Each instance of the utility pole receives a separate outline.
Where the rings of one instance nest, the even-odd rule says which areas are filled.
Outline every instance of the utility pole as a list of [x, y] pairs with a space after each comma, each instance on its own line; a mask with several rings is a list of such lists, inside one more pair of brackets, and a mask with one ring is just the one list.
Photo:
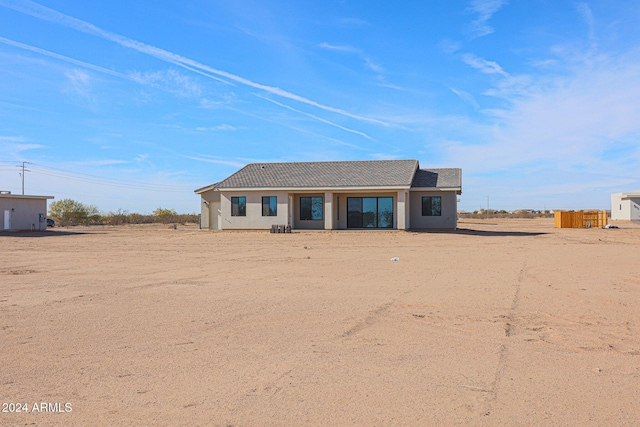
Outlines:
[[489, 202], [490, 196], [486, 196], [487, 198], [487, 215], [489, 215]]
[[24, 195], [24, 186], [25, 172], [28, 171], [30, 171], [25, 169], [25, 164], [33, 164], [30, 162], [23, 161], [22, 164], [22, 166], [17, 166], [20, 167], [21, 167], [22, 171], [20, 174], [21, 175], [22, 183], [22, 195]]

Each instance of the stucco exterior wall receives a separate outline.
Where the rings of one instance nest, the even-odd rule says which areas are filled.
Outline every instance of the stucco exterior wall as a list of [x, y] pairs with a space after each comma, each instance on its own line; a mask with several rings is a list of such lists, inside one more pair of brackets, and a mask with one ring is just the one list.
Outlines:
[[[0, 196], [0, 231], [46, 230], [47, 199], [41, 198], [34, 198], [4, 197]], [[10, 218], [10, 225], [8, 229], [5, 229], [5, 218], [7, 214]], [[40, 216], [42, 214], [42, 222]]]
[[[202, 228], [214, 230], [221, 229], [270, 229], [272, 225], [290, 225], [297, 230], [347, 229], [347, 198], [352, 197], [391, 197], [393, 201], [393, 230], [438, 228], [451, 229], [457, 228], [457, 194], [453, 191], [386, 191], [318, 192], [257, 191], [210, 191], [201, 193]], [[322, 197], [323, 220], [300, 220], [300, 197]], [[442, 216], [422, 217], [422, 196], [442, 196]], [[275, 196], [277, 200], [277, 217], [262, 216], [262, 196]], [[231, 216], [231, 197], [246, 197], [246, 216]]]
[[[221, 229], [258, 229], [269, 230], [273, 224], [285, 225], [288, 224], [288, 193], [280, 191], [243, 191], [239, 192], [221, 192], [220, 204], [221, 218]], [[262, 216], [262, 196], [276, 196], [277, 200], [277, 216]], [[246, 216], [231, 216], [231, 197], [242, 197], [246, 197]]]
[[629, 204], [628, 205], [628, 200], [623, 201], [621, 197], [622, 197], [622, 193], [616, 193], [611, 195], [611, 220], [628, 220], [629, 218], [628, 212], [629, 212], [628, 208]]
[[617, 193], [611, 195], [611, 220], [640, 220], [640, 198], [630, 197], [626, 198], [622, 198], [622, 193]]
[[218, 191], [211, 190], [201, 194], [201, 220], [200, 224], [201, 228], [215, 230], [219, 229], [220, 225], [220, 217], [221, 213], [220, 206], [220, 192]]
[[[428, 228], [455, 229], [457, 226], [457, 194], [452, 191], [410, 191], [410, 216], [411, 220], [410, 225], [411, 229], [430, 229]], [[422, 216], [422, 196], [438, 196], [442, 198], [441, 203], [441, 216]]]

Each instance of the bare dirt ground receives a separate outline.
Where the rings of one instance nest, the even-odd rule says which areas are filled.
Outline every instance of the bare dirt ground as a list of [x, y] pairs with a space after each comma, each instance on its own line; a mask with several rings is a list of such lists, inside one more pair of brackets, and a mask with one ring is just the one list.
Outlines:
[[166, 426], [435, 425], [638, 426], [640, 419], [640, 229], [637, 225], [616, 229], [553, 229], [553, 220], [488, 220], [461, 221], [457, 232], [310, 232], [285, 235], [262, 232], [212, 232], [162, 227], [58, 229], [41, 234], [0, 235], [0, 401], [0, 425], [85, 426]]

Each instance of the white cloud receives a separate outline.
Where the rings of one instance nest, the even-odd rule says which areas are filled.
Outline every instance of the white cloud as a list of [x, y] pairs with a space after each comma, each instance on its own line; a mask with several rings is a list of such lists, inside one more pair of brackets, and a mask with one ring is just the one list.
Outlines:
[[369, 22], [360, 18], [341, 17], [336, 20], [336, 22], [339, 26], [351, 28], [359, 28], [371, 25], [369, 23]]
[[[445, 147], [452, 162], [462, 162], [468, 170], [497, 170], [520, 167], [537, 162], [552, 168], [565, 167], [583, 167], [602, 172], [610, 176], [634, 175], [633, 162], [626, 162], [619, 152], [626, 152], [625, 157], [640, 153], [640, 111], [637, 107], [637, 101], [640, 97], [640, 67], [634, 54], [623, 58], [602, 58], [591, 67], [583, 64], [561, 76], [549, 76], [535, 80], [520, 75], [512, 78], [526, 82], [527, 91], [510, 92], [502, 90], [498, 82], [494, 93], [510, 103], [505, 108], [492, 110], [493, 124], [475, 130], [475, 144], [459, 143]], [[615, 161], [606, 160], [605, 153], [613, 157]]]
[[211, 127], [197, 127], [196, 130], [200, 132], [217, 131], [235, 131], [239, 129], [237, 127], [225, 124], [215, 126]]
[[220, 159], [220, 158], [208, 155], [199, 154], [191, 156], [186, 155], [182, 155], [182, 157], [202, 162], [217, 164], [236, 167], [236, 168], [240, 168], [245, 166], [245, 164], [240, 162], [229, 160]]
[[345, 45], [334, 45], [325, 42], [318, 44], [319, 45], [317, 46], [323, 49], [337, 51], [341, 52], [356, 53], [361, 53], [361, 51], [351, 46]]
[[479, 16], [472, 23], [471, 32], [474, 37], [480, 37], [485, 36], [494, 32], [494, 29], [488, 23], [492, 16], [504, 6], [507, 4], [507, 0], [472, 0], [469, 9], [471, 12], [476, 14]]
[[142, 84], [160, 87], [167, 91], [183, 97], [198, 96], [202, 94], [202, 88], [190, 77], [180, 73], [177, 70], [172, 69], [161, 71], [133, 72], [129, 74], [130, 78], [135, 81]]
[[23, 151], [33, 150], [38, 149], [46, 148], [46, 146], [38, 144], [15, 144], [10, 147], [7, 151], [11, 151], [15, 153], [19, 153]]
[[148, 163], [149, 161], [149, 155], [147, 154], [138, 154], [134, 159], [135, 162], [140, 163]]
[[594, 45], [596, 41], [595, 28], [595, 20], [591, 9], [587, 3], [580, 3], [576, 5], [577, 12], [578, 11], [584, 20], [588, 27], [588, 31], [589, 39]]
[[21, 159], [20, 154], [25, 151], [41, 149], [47, 147], [43, 145], [34, 143], [29, 143], [29, 139], [21, 136], [0, 136], [0, 151], [3, 155], [3, 160], [14, 160]]
[[[384, 82], [385, 79], [383, 75], [385, 71], [384, 67], [377, 63], [368, 56], [361, 50], [349, 45], [335, 45], [324, 42], [317, 45], [320, 48], [337, 52], [353, 54], [356, 55], [363, 61], [365, 68], [377, 74], [378, 80]], [[394, 88], [393, 84], [386, 87]]]
[[27, 140], [27, 138], [20, 136], [0, 136], [0, 142], [26, 142]]
[[85, 166], [107, 166], [124, 164], [129, 162], [124, 160], [110, 159], [102, 159], [100, 160], [91, 160], [83, 161], [69, 162], [70, 165]]
[[73, 69], [64, 73], [68, 80], [68, 84], [64, 90], [65, 92], [77, 95], [86, 101], [93, 103], [95, 101], [92, 93], [91, 80], [90, 76], [85, 70]]
[[378, 74], [383, 74], [385, 70], [382, 66], [374, 62], [369, 58], [368, 57], [364, 57], [363, 59], [367, 68], [368, 68], [372, 71]]
[[199, 103], [199, 107], [206, 109], [214, 109], [240, 102], [238, 96], [234, 93], [228, 93], [220, 96], [219, 99], [214, 100], [209, 98], [202, 98]]
[[450, 87], [449, 89], [456, 95], [465, 102], [469, 104], [475, 108], [475, 109], [479, 109], [480, 107], [478, 103], [473, 96], [473, 95], [465, 91], [458, 89]]
[[438, 46], [444, 53], [449, 54], [455, 53], [461, 49], [461, 44], [459, 41], [455, 41], [447, 39], [445, 39], [440, 42]]
[[469, 53], [462, 55], [462, 61], [468, 65], [472, 67], [485, 74], [499, 74], [504, 76], [508, 76], [509, 74], [503, 70], [501, 66], [497, 62], [485, 60], [474, 55]]

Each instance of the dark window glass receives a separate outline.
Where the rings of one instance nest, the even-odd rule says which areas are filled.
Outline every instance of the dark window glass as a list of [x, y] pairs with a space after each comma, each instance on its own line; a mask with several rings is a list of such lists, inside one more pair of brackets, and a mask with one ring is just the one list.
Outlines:
[[422, 199], [422, 216], [441, 216], [441, 196], [423, 196]]
[[262, 216], [277, 216], [277, 196], [262, 196]]
[[347, 228], [393, 228], [393, 197], [347, 197]]
[[231, 197], [231, 216], [246, 216], [246, 196], [241, 196], [239, 197]]
[[378, 209], [377, 213], [378, 219], [378, 228], [393, 228], [393, 197], [379, 197], [378, 200]]
[[300, 220], [323, 220], [323, 197], [300, 197]]
[[347, 197], [347, 228], [362, 228], [362, 198], [354, 197]]
[[377, 228], [377, 198], [373, 197], [362, 198], [362, 228]]

